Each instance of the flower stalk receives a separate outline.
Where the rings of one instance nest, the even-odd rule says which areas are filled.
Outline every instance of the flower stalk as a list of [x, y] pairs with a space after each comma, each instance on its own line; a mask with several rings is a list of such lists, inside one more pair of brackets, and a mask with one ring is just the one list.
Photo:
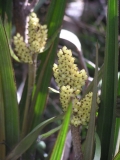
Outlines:
[[71, 124], [71, 131], [73, 144], [74, 154], [75, 160], [83, 160], [83, 156], [81, 144], [81, 138], [79, 130], [80, 127], [75, 127], [75, 126]]

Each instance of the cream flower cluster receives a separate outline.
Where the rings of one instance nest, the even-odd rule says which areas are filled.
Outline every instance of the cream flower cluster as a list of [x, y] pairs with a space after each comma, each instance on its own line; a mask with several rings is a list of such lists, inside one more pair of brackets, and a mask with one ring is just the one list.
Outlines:
[[56, 64], [53, 65], [53, 71], [55, 79], [55, 80], [57, 84], [60, 88], [63, 86], [69, 85], [71, 89], [72, 88], [73, 89], [73, 93], [76, 95], [78, 95], [81, 91], [83, 85], [85, 85], [85, 81], [87, 80], [87, 75], [84, 69], [80, 71], [79, 72], [78, 68], [76, 64], [74, 64], [75, 59], [72, 57], [72, 53], [71, 50], [68, 50], [67, 47], [64, 46], [61, 51], [60, 49], [57, 55], [58, 57], [58, 65]]
[[22, 36], [18, 33], [17, 33], [15, 37], [14, 35], [14, 40], [15, 50], [17, 53], [18, 57], [20, 57], [20, 60], [26, 63], [32, 64], [33, 62], [32, 61], [32, 57], [30, 53], [31, 53], [29, 48], [27, 47], [25, 42], [24, 41]]
[[36, 14], [34, 12], [29, 16], [29, 20], [28, 27], [29, 37], [28, 42], [30, 47], [29, 47], [32, 52], [35, 53], [39, 53], [44, 51], [42, 50], [44, 50], [47, 38], [47, 27], [46, 25], [42, 25], [39, 23], [39, 19], [38, 19]]
[[[92, 97], [93, 93], [92, 92], [88, 93], [82, 100], [80, 100], [77, 98], [76, 97], [73, 101], [73, 113], [71, 121], [71, 125], [72, 124], [77, 127], [77, 126], [81, 125], [85, 125], [89, 122], [90, 118], [91, 105], [92, 101]], [[97, 103], [100, 103], [99, 97], [97, 97]], [[96, 110], [98, 109], [97, 107]]]
[[73, 89], [69, 87], [71, 86], [67, 85], [68, 86], [62, 86], [60, 90], [60, 99], [64, 113], [67, 109], [68, 105], [70, 101], [71, 96], [72, 98], [73, 93]]
[[[93, 93], [91, 92], [86, 95], [81, 101], [77, 98], [77, 96], [81, 91], [83, 85], [85, 85], [85, 81], [87, 80], [87, 75], [84, 69], [80, 71], [79, 72], [78, 68], [76, 64], [74, 64], [75, 59], [72, 57], [72, 53], [71, 50], [68, 50], [67, 47], [63, 47], [58, 53], [57, 55], [58, 57], [58, 64], [54, 64], [53, 67], [53, 72], [55, 79], [56, 82], [60, 89], [60, 99], [62, 106], [62, 108], [64, 112], [66, 111], [71, 98], [72, 96], [73, 102], [73, 110], [72, 114], [71, 123], [72, 124], [76, 127], [80, 125], [86, 125], [88, 122], [90, 118], [90, 116], [92, 97]], [[99, 98], [97, 98], [97, 102], [99, 102]]]
[[41, 25], [39, 24], [39, 20], [34, 12], [32, 12], [29, 17], [28, 26], [28, 44], [25, 43], [22, 36], [21, 36], [18, 32], [16, 36], [14, 36], [14, 40], [15, 50], [17, 54], [21, 61], [25, 62], [26, 63], [31, 63], [29, 64], [33, 63], [32, 60], [32, 55], [35, 54], [43, 52], [43, 50], [44, 50], [47, 38], [47, 26], [45, 25]]

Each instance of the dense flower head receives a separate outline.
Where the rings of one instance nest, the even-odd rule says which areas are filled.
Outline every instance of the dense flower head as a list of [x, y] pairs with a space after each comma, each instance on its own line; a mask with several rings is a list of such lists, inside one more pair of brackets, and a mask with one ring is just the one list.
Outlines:
[[60, 99], [62, 106], [63, 111], [66, 111], [71, 97], [72, 97], [73, 91], [72, 87], [71, 89], [69, 85], [65, 86], [62, 86], [60, 90]]
[[71, 123], [76, 126], [80, 125], [84, 125], [89, 121], [90, 115], [91, 106], [92, 98], [92, 92], [88, 93], [82, 100], [77, 99], [77, 98], [73, 100], [73, 116], [71, 120]]
[[31, 53], [29, 49], [26, 45], [26, 44], [23, 40], [23, 38], [18, 32], [15, 37], [14, 35], [14, 40], [15, 50], [17, 54], [17, 55], [20, 59], [22, 61], [26, 63], [28, 63], [32, 64], [33, 62], [32, 63], [32, 58]]
[[[62, 105], [62, 108], [64, 112], [67, 111], [67, 108], [71, 99], [73, 100], [72, 115], [71, 120], [71, 124], [75, 126], [76, 127], [80, 125], [86, 125], [89, 121], [90, 117], [91, 105], [92, 101], [92, 97], [93, 93], [91, 92], [86, 95], [85, 96], [81, 101], [77, 96], [81, 91], [83, 85], [85, 85], [85, 81], [87, 80], [87, 75], [84, 69], [83, 68], [80, 72], [77, 66], [74, 62], [76, 60], [72, 57], [72, 53], [71, 50], [67, 49], [67, 47], [62, 47], [64, 48], [60, 49], [57, 55], [58, 57], [58, 64], [54, 64], [53, 67], [53, 73], [57, 84], [60, 89], [60, 101]], [[100, 103], [99, 97], [97, 97], [97, 103]]]
[[38, 19], [36, 14], [33, 12], [32, 12], [29, 17], [28, 29], [29, 35], [28, 44], [29, 42], [30, 50], [34, 53], [39, 53], [44, 51], [42, 50], [44, 50], [47, 38], [47, 27], [46, 25], [42, 25], [39, 23], [39, 19]]
[[64, 46], [62, 49], [61, 48], [57, 54], [58, 58], [58, 65], [56, 64], [53, 65], [53, 72], [55, 79], [56, 82], [60, 89], [60, 100], [62, 105], [63, 111], [66, 111], [71, 97], [74, 97], [78, 95], [81, 91], [83, 85], [84, 85], [87, 78], [87, 75], [84, 69], [80, 71], [79, 70], [77, 66], [74, 62], [76, 60], [72, 57], [72, 53], [71, 50], [67, 49], [68, 48]]
[[32, 56], [33, 54], [37, 54], [43, 52], [43, 50], [44, 50], [47, 38], [47, 27], [46, 25], [42, 25], [39, 23], [39, 19], [38, 19], [36, 14], [33, 12], [32, 12], [29, 17], [28, 26], [28, 44], [25, 43], [22, 36], [21, 36], [18, 32], [16, 36], [14, 36], [14, 41], [15, 49], [16, 53], [20, 59], [22, 61], [26, 63], [31, 63], [29, 64], [33, 63], [32, 60]]
[[[91, 92], [89, 93], [81, 100], [80, 100], [77, 98], [76, 97], [73, 101], [73, 113], [71, 121], [71, 125], [72, 124], [76, 127], [80, 125], [86, 125], [89, 121], [90, 117], [91, 105], [92, 101], [92, 97], [93, 93]], [[97, 103], [100, 103], [99, 97], [97, 97]], [[98, 109], [97, 107], [96, 110]]]
[[55, 79], [56, 82], [59, 87], [64, 86], [65, 86], [69, 85], [71, 89], [72, 88], [75, 95], [79, 94], [81, 90], [83, 85], [85, 85], [85, 82], [87, 78], [87, 75], [84, 69], [83, 68], [80, 72], [76, 64], [74, 64], [75, 59], [72, 57], [72, 53], [71, 50], [67, 49], [67, 47], [63, 47], [61, 51], [60, 49], [57, 55], [58, 57], [58, 65], [56, 64], [53, 65], [53, 71]]

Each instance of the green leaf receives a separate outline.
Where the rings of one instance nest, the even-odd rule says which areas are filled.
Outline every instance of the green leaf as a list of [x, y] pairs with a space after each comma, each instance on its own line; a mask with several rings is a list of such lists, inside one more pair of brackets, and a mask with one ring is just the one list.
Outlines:
[[61, 160], [61, 158], [65, 142], [67, 133], [68, 131], [70, 120], [72, 108], [72, 102], [70, 102], [68, 109], [65, 115], [63, 123], [60, 131], [59, 132], [58, 136], [53, 149], [52, 154], [51, 152], [50, 160]]
[[11, 47], [12, 46], [9, 46], [11, 55], [13, 59], [14, 58], [17, 62], [21, 62], [17, 56], [15, 54]]
[[1, 74], [0, 76], [0, 129], [1, 127], [0, 132], [0, 142], [4, 144], [0, 144], [0, 159], [4, 159], [5, 157], [5, 152], [6, 152], [4, 143], [5, 139], [5, 119], [4, 115], [5, 117], [4, 112], [4, 106], [3, 91], [1, 78]]
[[[40, 132], [46, 125], [56, 120], [61, 119], [61, 117], [64, 115], [59, 115], [61, 116], [51, 118], [43, 122], [33, 129], [26, 137], [21, 140], [11, 152], [7, 157], [5, 160], [15, 160], [19, 158], [27, 149], [29, 149], [30, 146], [34, 143]], [[46, 136], [44, 135], [42, 136], [41, 134], [41, 138], [44, 137]]]
[[101, 149], [102, 147], [101, 154], [101, 159], [104, 160], [110, 160], [112, 159], [113, 151], [113, 141], [114, 137], [115, 121], [116, 104], [117, 92], [117, 84], [118, 60], [118, 1], [116, 0], [109, 0], [108, 3], [107, 21], [106, 40], [106, 44], [105, 57], [104, 64], [103, 81], [102, 86], [101, 103], [99, 111], [98, 121], [97, 132], [100, 138], [101, 142]]
[[120, 147], [120, 118], [116, 118], [115, 132], [114, 135], [114, 143], [113, 152], [115, 156], [118, 152]]
[[59, 126], [49, 131], [48, 132], [43, 134], [39, 136], [40, 141], [41, 140], [48, 137], [59, 130], [61, 127], [62, 126]]
[[120, 151], [114, 158], [113, 160], [120, 160]]
[[66, 4], [67, 1], [65, 0], [52, 0], [51, 3], [51, 4], [48, 11], [46, 20], [48, 28], [48, 38], [51, 38], [58, 29], [60, 29], [62, 23], [65, 10]]
[[84, 160], [89, 160], [87, 159], [92, 160], [93, 158], [94, 147], [95, 137], [95, 124], [96, 110], [97, 106], [96, 108], [97, 102], [97, 85], [98, 69], [98, 48], [97, 46], [96, 55], [96, 66], [95, 71], [94, 82], [93, 91], [93, 95], [91, 109], [90, 119], [89, 123], [88, 128], [86, 139], [85, 146], [84, 156]]
[[92, 160], [100, 160], [101, 156], [101, 145], [99, 137], [97, 133], [95, 133], [95, 138], [96, 142], [95, 151], [94, 159]]
[[6, 35], [4, 27], [0, 18], [0, 68], [1, 80], [3, 93], [4, 103], [5, 121], [5, 129], [6, 139], [6, 143], [9, 148], [11, 148], [18, 142], [19, 136], [19, 123], [18, 108], [16, 90], [16, 86], [15, 86], [13, 70], [10, 56], [10, 52], [8, 40]]
[[[120, 146], [120, 131], [119, 133], [120, 127], [120, 118], [116, 118], [115, 128], [114, 139], [113, 153], [115, 156], [117, 152], [118, 153]], [[116, 106], [117, 104], [116, 111], [116, 116], [119, 117], [120, 117], [120, 106], [119, 105], [120, 101], [119, 103], [120, 89], [120, 76], [119, 74], [118, 88], [118, 93], [117, 102]]]
[[1, 0], [0, 3], [0, 12], [1, 18], [4, 23], [4, 24], [8, 38], [10, 38], [11, 34], [11, 26], [12, 12], [12, 0], [3, 0], [5, 1]]

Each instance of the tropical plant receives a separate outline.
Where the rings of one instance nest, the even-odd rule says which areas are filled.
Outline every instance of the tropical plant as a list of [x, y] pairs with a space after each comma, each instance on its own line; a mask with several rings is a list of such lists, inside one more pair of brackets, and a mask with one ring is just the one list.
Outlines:
[[[80, 70], [76, 63], [78, 59], [74, 55], [71, 50], [64, 46], [57, 52], [58, 43], [60, 30], [65, 12], [67, 1], [61, 0], [52, 0], [48, 9], [44, 24], [43, 26], [36, 13], [38, 8], [46, 1], [44, 0], [39, 1], [35, 8], [36, 0], [33, 0], [28, 6], [27, 1], [23, 1], [7, 0], [4, 2], [0, 2], [0, 127], [0, 160], [31, 160], [29, 159], [42, 160], [46, 159], [55, 160], [59, 160], [63, 158], [65, 154], [65, 146], [68, 136], [68, 132], [71, 131], [75, 160], [116, 160], [120, 159], [119, 128], [120, 124], [119, 115], [119, 106], [116, 106], [120, 92], [118, 73], [118, 5], [117, 0], [108, 0], [106, 36], [104, 63], [98, 72], [99, 49], [98, 42], [96, 42], [96, 55], [95, 72], [93, 81], [88, 85], [88, 76], [86, 65], [82, 59], [83, 69]], [[18, 104], [17, 95], [17, 91], [14, 74], [14, 69], [12, 60], [22, 64], [26, 63], [28, 67], [26, 78], [20, 102]], [[47, 157], [44, 153], [45, 143], [42, 141], [54, 134], [58, 135]], [[16, 33], [14, 37], [11, 36], [11, 30], [13, 30], [12, 19], [12, 3], [13, 5], [13, 17], [16, 28]], [[61, 108], [58, 113], [59, 107], [54, 109], [54, 97], [60, 102]], [[47, 112], [49, 107], [53, 112], [52, 116], [46, 119], [44, 117], [45, 112]], [[50, 84], [52, 73], [57, 84], [51, 87]], [[51, 106], [46, 105], [48, 94], [49, 91], [50, 100], [52, 101]], [[55, 61], [56, 53], [58, 58], [58, 62]], [[98, 95], [98, 84], [102, 85], [100, 86]]]

